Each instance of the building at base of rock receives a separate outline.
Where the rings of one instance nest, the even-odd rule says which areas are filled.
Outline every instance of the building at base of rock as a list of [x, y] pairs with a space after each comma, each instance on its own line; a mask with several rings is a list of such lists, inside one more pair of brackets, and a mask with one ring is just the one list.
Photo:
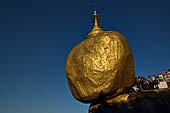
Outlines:
[[159, 86], [161, 88], [170, 88], [170, 69], [168, 69], [168, 72], [164, 72], [160, 75], [159, 76], [160, 81], [158, 82], [160, 83]]

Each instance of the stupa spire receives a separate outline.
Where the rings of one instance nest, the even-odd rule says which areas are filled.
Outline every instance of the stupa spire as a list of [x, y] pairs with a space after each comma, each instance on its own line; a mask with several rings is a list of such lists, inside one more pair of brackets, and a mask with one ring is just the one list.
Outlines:
[[99, 17], [96, 10], [96, 2], [94, 0], [93, 6], [94, 4], [93, 8], [94, 7], [93, 20], [94, 24], [94, 28], [100, 28], [101, 29], [98, 23], [99, 19]]
[[99, 19], [99, 17], [96, 10], [96, 3], [94, 0], [93, 6], [94, 8], [92, 20], [94, 23], [93, 29], [92, 30], [88, 35], [86, 38], [88, 38], [92, 36], [94, 36], [101, 32], [103, 32], [103, 31], [99, 25], [98, 23]]
[[98, 25], [99, 16], [98, 15], [96, 9], [96, 2], [94, 2], [94, 12], [93, 17], [94, 25]]

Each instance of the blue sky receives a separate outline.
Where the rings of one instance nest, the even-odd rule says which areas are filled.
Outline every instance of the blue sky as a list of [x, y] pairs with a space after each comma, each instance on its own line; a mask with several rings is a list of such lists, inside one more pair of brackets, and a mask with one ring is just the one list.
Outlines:
[[[85, 39], [86, 36], [91, 29], [93, 25], [90, 21], [91, 15], [92, 17], [93, 4], [92, 0], [14, 0], [1, 0], [0, 3], [0, 80], [0, 113], [87, 113], [89, 105], [80, 103], [73, 98], [68, 87], [64, 69], [67, 56], [73, 47]], [[170, 0], [144, 0], [140, 1], [134, 0], [96, 0], [97, 4], [97, 10], [101, 18], [99, 23], [103, 30], [111, 30], [121, 32], [127, 39], [133, 52], [135, 64], [135, 69], [136, 75], [158, 74], [162, 71], [170, 68], [170, 20]]]

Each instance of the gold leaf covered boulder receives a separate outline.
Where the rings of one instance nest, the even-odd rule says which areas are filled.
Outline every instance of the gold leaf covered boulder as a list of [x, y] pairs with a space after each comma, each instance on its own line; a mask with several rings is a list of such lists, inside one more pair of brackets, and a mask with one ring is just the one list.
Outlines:
[[134, 69], [134, 65], [133, 56], [131, 50], [127, 41], [124, 36], [119, 33], [120, 32], [110, 31], [103, 31], [99, 26], [97, 20], [98, 22], [98, 16], [95, 10], [94, 12], [94, 25], [95, 23], [93, 30], [88, 34], [87, 39], [83, 41], [79, 44], [73, 48], [68, 57], [66, 62], [65, 69], [69, 86], [74, 97], [81, 102], [86, 103], [90, 103], [99, 99], [103, 98], [107, 99], [117, 95], [123, 92], [129, 87], [131, 87], [134, 81], [135, 76]]

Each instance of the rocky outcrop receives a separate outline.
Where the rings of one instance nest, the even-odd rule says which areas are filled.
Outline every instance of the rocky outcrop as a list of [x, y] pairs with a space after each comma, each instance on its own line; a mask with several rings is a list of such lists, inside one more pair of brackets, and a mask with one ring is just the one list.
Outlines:
[[72, 49], [67, 59], [65, 69], [68, 81], [69, 86], [71, 90], [73, 96], [78, 100], [84, 103], [90, 103], [96, 100], [100, 99], [101, 96], [106, 98], [110, 98], [118, 95], [126, 90], [126, 88], [131, 87], [133, 84], [135, 76], [134, 70], [134, 66], [133, 57], [129, 44], [125, 37], [118, 32], [112, 31], [104, 31], [93, 35], [89, 35], [87, 39], [83, 41]]
[[123, 94], [118, 96], [111, 99], [96, 103], [92, 103], [89, 108], [89, 113], [170, 113], [170, 89], [156, 89], [154, 90], [147, 90], [140, 92], [135, 92]]

